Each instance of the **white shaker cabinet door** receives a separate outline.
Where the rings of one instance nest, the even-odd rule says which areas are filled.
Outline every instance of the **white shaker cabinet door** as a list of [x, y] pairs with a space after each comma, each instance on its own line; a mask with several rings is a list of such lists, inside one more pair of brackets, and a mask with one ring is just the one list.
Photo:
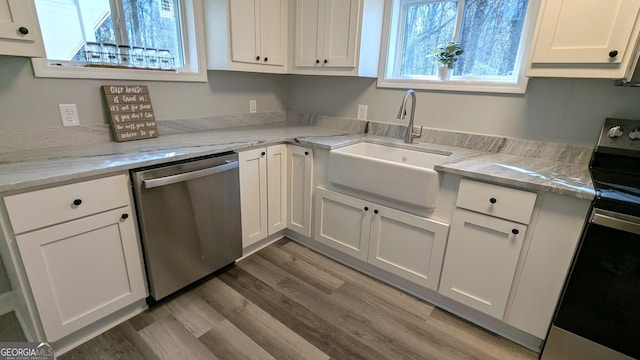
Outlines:
[[285, 63], [287, 44], [287, 0], [260, 0], [260, 56], [260, 60], [263, 65], [276, 65], [283, 66]]
[[[533, 53], [532, 62], [537, 63], [619, 63], [624, 56], [624, 52], [631, 38], [632, 31], [640, 10], [640, 0], [558, 0], [544, 2], [541, 15], [542, 16]], [[614, 50], [616, 55], [609, 56]]]
[[356, 57], [359, 23], [359, 4], [360, 0], [325, 0], [324, 32], [322, 41], [323, 49], [321, 62], [324, 67], [356, 67]]
[[127, 206], [122, 208], [49, 227], [17, 236], [16, 240], [43, 326], [48, 341], [55, 341], [147, 296], [138, 242], [137, 231], [135, 227], [131, 208]]
[[463, 304], [499, 319], [503, 318], [527, 226], [521, 224], [457, 208], [454, 212], [439, 289], [440, 293]]
[[246, 247], [254, 243], [267, 237], [268, 233], [267, 206], [267, 167], [266, 148], [260, 148], [258, 149], [243, 151], [238, 153], [241, 203], [242, 237], [243, 247]]
[[446, 244], [449, 225], [443, 223], [374, 204], [373, 217], [371, 228], [368, 262], [380, 268], [411, 281], [417, 284], [433, 290], [437, 290]]
[[287, 145], [283, 144], [271, 146], [267, 148], [267, 207], [268, 235], [272, 235], [286, 227], [287, 217]]
[[360, 260], [367, 261], [372, 208], [372, 204], [362, 200], [323, 189], [316, 188], [316, 203], [314, 235], [314, 239], [319, 242]]
[[0, 55], [24, 56], [33, 57], [45, 57], [44, 46], [33, 0], [0, 0]]
[[259, 0], [233, 0], [229, 2], [230, 27], [232, 60], [237, 62], [258, 63], [260, 39], [259, 26]]
[[288, 210], [287, 223], [287, 228], [308, 237], [311, 237], [312, 194], [313, 166], [313, 153], [312, 149], [289, 145], [288, 148], [288, 176], [287, 180], [288, 192], [287, 212]]

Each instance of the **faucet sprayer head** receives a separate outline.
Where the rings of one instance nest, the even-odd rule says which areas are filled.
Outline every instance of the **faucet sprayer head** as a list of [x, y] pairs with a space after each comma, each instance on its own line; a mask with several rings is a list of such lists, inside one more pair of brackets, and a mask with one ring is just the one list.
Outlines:
[[401, 120], [405, 119], [406, 115], [406, 102], [402, 101], [404, 102], [402, 103], [397, 116], [397, 119], [401, 119]]

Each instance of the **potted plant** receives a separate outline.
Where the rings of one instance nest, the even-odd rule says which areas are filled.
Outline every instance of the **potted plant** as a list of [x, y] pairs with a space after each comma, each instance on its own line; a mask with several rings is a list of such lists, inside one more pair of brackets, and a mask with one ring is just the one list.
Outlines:
[[435, 57], [436, 59], [441, 65], [438, 70], [438, 78], [441, 80], [449, 80], [454, 64], [458, 59], [459, 56], [463, 54], [464, 51], [461, 47], [459, 43], [451, 41], [444, 45], [442, 45], [437, 48], [432, 52], [431, 56]]

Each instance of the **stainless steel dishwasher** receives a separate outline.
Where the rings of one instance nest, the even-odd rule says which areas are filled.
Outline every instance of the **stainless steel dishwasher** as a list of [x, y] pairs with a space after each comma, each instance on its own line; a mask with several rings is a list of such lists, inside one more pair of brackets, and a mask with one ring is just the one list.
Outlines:
[[239, 177], [237, 154], [229, 153], [223, 155], [158, 167], [133, 170], [132, 174], [151, 298], [158, 300], [233, 262], [242, 256]]

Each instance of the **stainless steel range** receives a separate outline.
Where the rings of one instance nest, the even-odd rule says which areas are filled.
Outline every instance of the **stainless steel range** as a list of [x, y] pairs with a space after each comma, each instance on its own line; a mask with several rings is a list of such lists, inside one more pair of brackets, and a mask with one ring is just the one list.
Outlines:
[[590, 164], [590, 169], [596, 192], [590, 219], [585, 228], [559, 303], [542, 355], [542, 360], [601, 359], [613, 360], [640, 358], [640, 120], [606, 119], [595, 151]]

